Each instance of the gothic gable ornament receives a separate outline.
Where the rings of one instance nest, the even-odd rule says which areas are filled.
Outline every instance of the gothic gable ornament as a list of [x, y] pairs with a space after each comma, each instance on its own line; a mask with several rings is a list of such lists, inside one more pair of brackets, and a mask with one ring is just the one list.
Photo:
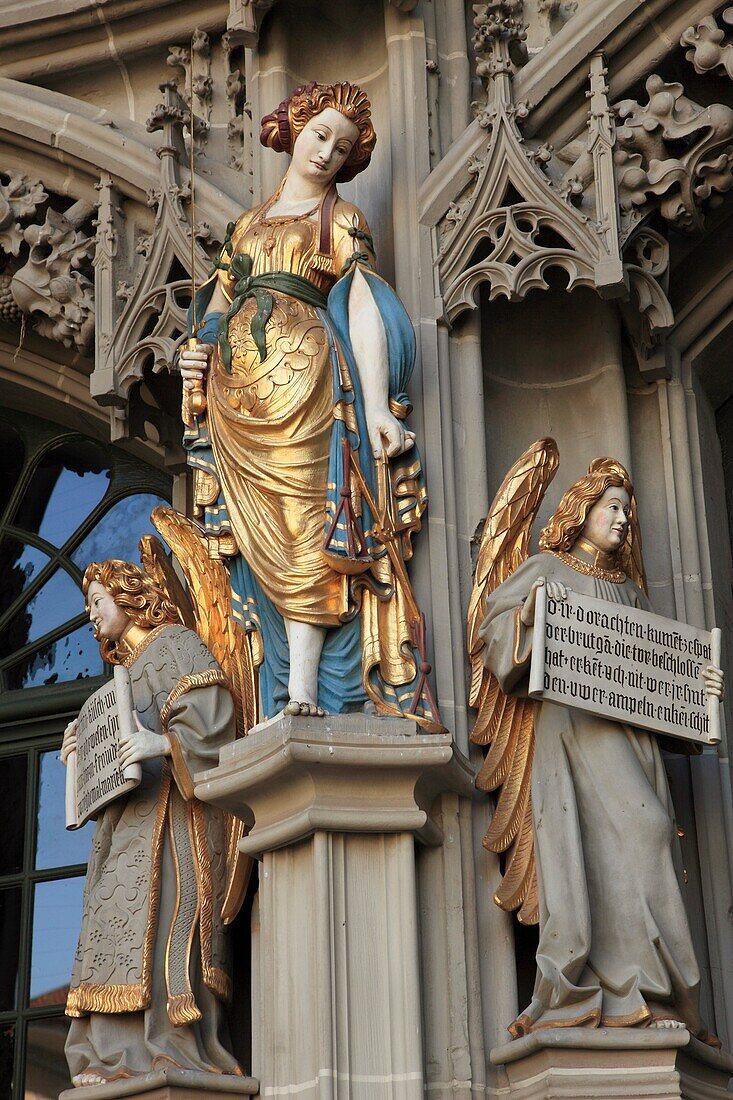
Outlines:
[[178, 162], [183, 152], [182, 128], [191, 115], [179, 104], [174, 86], [162, 85], [166, 101], [155, 110], [148, 122], [149, 130], [163, 130], [166, 139], [158, 153], [160, 160], [160, 186], [149, 193], [148, 204], [156, 209], [153, 233], [137, 242], [137, 249], [145, 260], [133, 285], [118, 282], [119, 262], [115, 263], [120, 238], [119, 221], [122, 216], [118, 207], [116, 191], [109, 177], [103, 177], [99, 184], [100, 200], [95, 267], [97, 301], [108, 305], [98, 316], [96, 367], [90, 381], [92, 395], [101, 403], [121, 409], [123, 425], [132, 387], [142, 381], [144, 368], [150, 367], [155, 374], [168, 371], [178, 343], [186, 328], [186, 316], [191, 290], [190, 270], [194, 264], [197, 282], [205, 277], [210, 261], [199, 240], [191, 241], [192, 228], [184, 206], [191, 192], [179, 182]]
[[520, 58], [525, 29], [515, 16], [520, 3], [496, 1], [476, 6], [474, 43], [479, 61], [477, 72], [487, 86], [487, 104], [478, 116], [480, 125], [491, 132], [486, 157], [474, 165], [475, 187], [466, 204], [452, 207], [445, 219], [454, 224], [444, 239], [439, 258], [444, 290], [445, 315], [448, 322], [475, 304], [479, 284], [489, 282], [491, 299], [501, 294], [514, 301], [523, 299], [531, 289], [547, 289], [547, 269], [560, 267], [568, 275], [568, 291], [580, 285], [595, 288], [606, 298], [627, 292], [618, 243], [618, 208], [612, 162], [614, 138], [602, 56], [596, 53], [591, 61], [591, 119], [588, 148], [592, 155], [597, 196], [597, 221], [573, 207], [573, 188], [558, 189], [543, 169], [553, 152], [545, 146], [533, 151], [525, 144], [516, 121], [529, 113], [526, 105], [513, 103], [512, 75]]

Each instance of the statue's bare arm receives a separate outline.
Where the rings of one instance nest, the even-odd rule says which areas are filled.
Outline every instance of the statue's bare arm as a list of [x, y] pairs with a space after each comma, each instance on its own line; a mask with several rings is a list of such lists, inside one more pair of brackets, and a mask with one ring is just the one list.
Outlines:
[[414, 433], [407, 431], [402, 423], [389, 410], [389, 375], [387, 338], [382, 320], [367, 281], [357, 266], [353, 276], [349, 299], [349, 328], [352, 346], [364, 397], [365, 412], [369, 437], [374, 456], [379, 457], [385, 447], [389, 456], [398, 455], [414, 445]]

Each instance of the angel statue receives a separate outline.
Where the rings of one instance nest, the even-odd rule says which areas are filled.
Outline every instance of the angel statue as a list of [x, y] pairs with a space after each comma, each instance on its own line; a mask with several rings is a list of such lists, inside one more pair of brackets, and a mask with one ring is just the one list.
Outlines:
[[[489, 748], [476, 783], [480, 789], [500, 792], [484, 844], [489, 851], [506, 854], [503, 877], [494, 901], [526, 924], [540, 922], [536, 980], [532, 1002], [508, 1028], [513, 1038], [546, 1027], [686, 1027], [696, 1036], [719, 1046], [702, 1026], [698, 1009], [700, 978], [676, 868], [678, 857], [672, 805], [658, 738], [652, 733], [571, 707], [527, 698], [536, 595], [543, 585], [549, 598], [562, 601], [569, 591], [649, 611], [636, 502], [628, 473], [620, 462], [604, 457], [592, 462], [586, 475], [568, 489], [539, 539], [540, 553], [529, 557], [532, 523], [560, 461], [555, 441], [545, 438], [532, 445], [510, 469], [490, 509], [482, 536], [468, 620], [468, 646], [472, 665], [471, 704], [479, 709], [471, 740]], [[723, 671], [711, 665], [702, 672], [706, 691], [720, 699], [723, 689]]]
[[[218, 764], [220, 748], [237, 737], [235, 702], [246, 715], [246, 700], [236, 699], [244, 670], [231, 660], [235, 646], [217, 609], [216, 593], [209, 590], [210, 622], [199, 621], [158, 540], [146, 535], [140, 543], [145, 569], [118, 559], [88, 565], [82, 582], [88, 610], [105, 662], [125, 665], [129, 669], [138, 731], [119, 740], [121, 766], [142, 762], [141, 785], [109, 803], [98, 815], [85, 886], [82, 924], [65, 1012], [72, 1018], [65, 1052], [74, 1086], [97, 1085], [171, 1065], [190, 1070], [242, 1076], [229, 1045], [224, 1007], [232, 993], [225, 919], [235, 911], [246, 881], [246, 866], [235, 852], [240, 833], [230, 816], [199, 801], [194, 795], [193, 774]], [[64, 731], [62, 762], [76, 749], [76, 722]], [[209, 635], [219, 638], [219, 662], [203, 640]]]
[[408, 715], [429, 731], [443, 729], [429, 686], [424, 621], [413, 596], [405, 566], [427, 502], [422, 466], [407, 420], [411, 407], [405, 391], [415, 360], [415, 338], [410, 319], [392, 288], [374, 272], [374, 246], [362, 211], [339, 196], [335, 185], [367, 169], [376, 141], [367, 95], [354, 84], [310, 84], [297, 89], [262, 121], [261, 144], [292, 156], [287, 172], [273, 195], [232, 222], [213, 274], [195, 296], [190, 315], [192, 338], [178, 359], [183, 382], [184, 441], [194, 473], [194, 515], [200, 521], [211, 558], [227, 559], [234, 619], [252, 639], [257, 666], [261, 718], [270, 718], [281, 712], [317, 716], [372, 708], [383, 714]]

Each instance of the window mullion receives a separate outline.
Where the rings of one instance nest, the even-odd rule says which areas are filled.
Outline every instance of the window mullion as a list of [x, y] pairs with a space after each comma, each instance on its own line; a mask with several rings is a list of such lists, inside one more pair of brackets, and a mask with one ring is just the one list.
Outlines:
[[22, 1014], [28, 999], [31, 950], [33, 901], [32, 886], [27, 874], [33, 860], [35, 796], [37, 781], [37, 751], [29, 750], [27, 756], [28, 763], [26, 793], [24, 855], [21, 897], [21, 926], [17, 974], [13, 1087], [13, 1100], [22, 1100], [24, 1093], [26, 1038], [26, 1024]]

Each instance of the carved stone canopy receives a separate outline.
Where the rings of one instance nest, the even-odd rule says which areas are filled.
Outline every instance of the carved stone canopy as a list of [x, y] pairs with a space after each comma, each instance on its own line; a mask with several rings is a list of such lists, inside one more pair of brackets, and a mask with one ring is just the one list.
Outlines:
[[[515, 78], [524, 63], [520, 0], [493, 0], [474, 5], [477, 72], [486, 89], [486, 103], [474, 105], [477, 125], [489, 135], [484, 149], [477, 150], [475, 136], [466, 145], [472, 151], [461, 173], [452, 154], [457, 193], [449, 206], [446, 186], [425, 189], [434, 205], [439, 246], [438, 259], [445, 319], [449, 324], [466, 309], [477, 307], [480, 284], [488, 283], [489, 295], [521, 300], [530, 290], [546, 288], [548, 270], [559, 267], [566, 275], [568, 291], [578, 286], [594, 287], [603, 297], [616, 297], [642, 373], [665, 370], [662, 342], [675, 323], [667, 295], [669, 248], [663, 226], [689, 232], [703, 228], [706, 211], [721, 203], [726, 192], [733, 189], [733, 110], [725, 103], [700, 104], [685, 93], [684, 87], [653, 74], [646, 80], [647, 100], [625, 100], [610, 106], [603, 54], [591, 54], [589, 69], [589, 117], [585, 132], [559, 150], [524, 138], [520, 128], [530, 116], [529, 105], [515, 101]], [[733, 42], [710, 15], [681, 34], [687, 60], [702, 74], [733, 74]], [[728, 27], [733, 26], [733, 7], [718, 17]]]
[[478, 112], [478, 123], [490, 133], [486, 154], [468, 167], [475, 181], [461, 201], [452, 205], [446, 215], [439, 259], [446, 320], [451, 322], [462, 310], [476, 306], [478, 286], [488, 282], [490, 298], [501, 294], [512, 300], [522, 300], [531, 289], [546, 289], [549, 268], [561, 268], [568, 278], [568, 289], [586, 285], [609, 297], [626, 293], [627, 287], [619, 250], [618, 208], [612, 164], [613, 130], [602, 56], [596, 53], [591, 64], [591, 119], [588, 142], [596, 186], [596, 219], [572, 205], [576, 196], [573, 187], [560, 188], [545, 171], [553, 151], [547, 147], [530, 148], [524, 141], [517, 122], [529, 113], [526, 105], [513, 102], [512, 75], [522, 60], [523, 27], [516, 17], [521, 2], [496, 0], [474, 6], [475, 45], [478, 61], [477, 72], [487, 87], [487, 102]]
[[[191, 117], [171, 83], [162, 86], [166, 100], [153, 113], [148, 124], [150, 131], [163, 131], [164, 143], [160, 149], [160, 185], [149, 192], [147, 204], [156, 210], [153, 232], [138, 242], [137, 251], [144, 259], [132, 284], [120, 283], [117, 265], [121, 215], [116, 190], [109, 176], [103, 176], [99, 185], [100, 199], [95, 266], [97, 300], [100, 304], [96, 337], [96, 365], [90, 380], [91, 393], [99, 403], [116, 406], [124, 415], [117, 418], [119, 435], [134, 430], [134, 425], [123, 426], [130, 407], [131, 390], [146, 379], [148, 389], [157, 387], [153, 376], [167, 373], [175, 358], [176, 348], [186, 330], [186, 315], [191, 296], [191, 269], [193, 265], [197, 284], [206, 277], [211, 262], [197, 234], [192, 242], [192, 217], [186, 209], [191, 200], [190, 185], [181, 185], [178, 166], [184, 151], [182, 130]], [[174, 422], [162, 429], [166, 438], [180, 432], [172, 409], [169, 418]], [[160, 420], [160, 409], [154, 412], [155, 401], [147, 412], [152, 421]], [[203, 236], [211, 236], [207, 226]], [[136, 411], [145, 416], [144, 407]]]

